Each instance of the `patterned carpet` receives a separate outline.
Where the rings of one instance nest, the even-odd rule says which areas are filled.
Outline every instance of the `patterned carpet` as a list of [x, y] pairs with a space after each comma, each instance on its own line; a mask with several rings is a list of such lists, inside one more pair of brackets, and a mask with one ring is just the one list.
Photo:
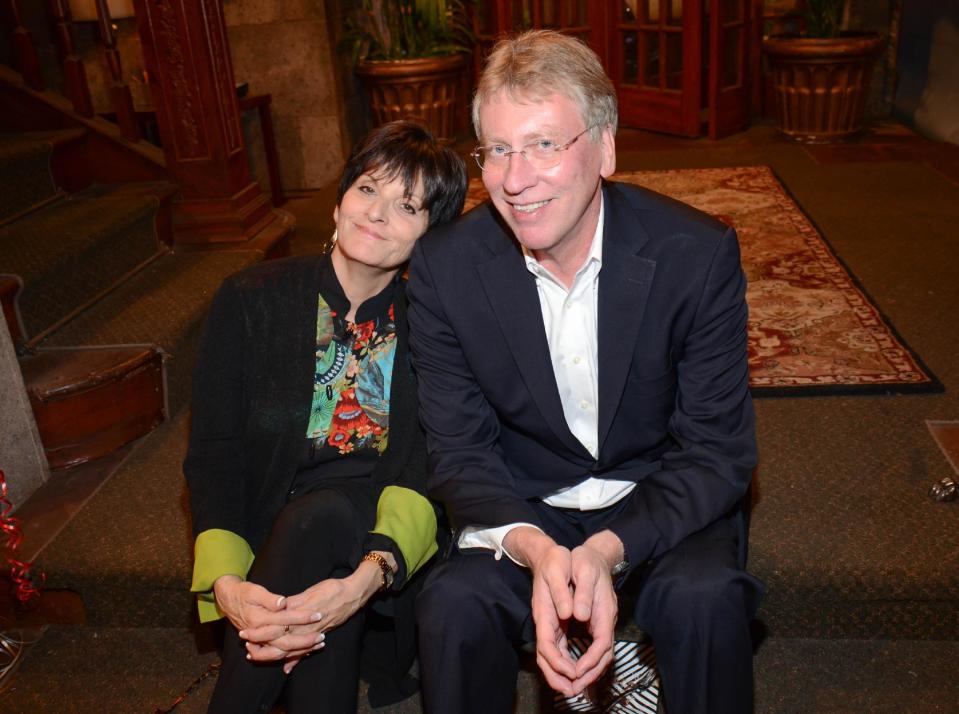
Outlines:
[[[708, 213], [737, 229], [742, 251], [743, 266], [749, 282], [747, 298], [750, 309], [749, 344], [750, 383], [756, 396], [810, 396], [817, 394], [891, 393], [941, 391], [941, 385], [897, 334], [767, 166], [739, 167], [617, 173], [612, 179], [640, 185], [678, 199]], [[470, 184], [467, 209], [488, 197], [481, 183], [475, 179]]]

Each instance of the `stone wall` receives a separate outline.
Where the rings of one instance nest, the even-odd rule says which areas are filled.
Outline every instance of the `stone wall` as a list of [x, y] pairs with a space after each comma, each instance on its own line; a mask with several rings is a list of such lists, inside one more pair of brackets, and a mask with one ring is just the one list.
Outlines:
[[228, 28], [235, 77], [238, 83], [248, 82], [250, 94], [271, 93], [272, 111], [283, 186], [285, 190], [315, 189], [327, 185], [338, 176], [351, 140], [345, 105], [341, 99], [338, 57], [325, 3], [321, 0], [224, 0], [223, 6]]

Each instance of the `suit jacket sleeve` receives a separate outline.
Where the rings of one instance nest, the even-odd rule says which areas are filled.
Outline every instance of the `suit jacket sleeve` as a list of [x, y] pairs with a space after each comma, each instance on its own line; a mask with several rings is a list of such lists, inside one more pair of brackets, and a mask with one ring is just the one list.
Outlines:
[[473, 377], [469, 363], [436, 293], [427, 256], [419, 242], [414, 249], [409, 280], [411, 346], [419, 384], [420, 416], [427, 435], [429, 455], [428, 489], [430, 496], [443, 503], [455, 527], [471, 525], [496, 526], [522, 522], [540, 525], [539, 518], [526, 501], [517, 494], [513, 477], [503, 460], [498, 442], [499, 426], [496, 415]]
[[669, 421], [668, 431], [676, 445], [661, 456], [661, 468], [644, 477], [629, 496], [628, 510], [609, 526], [622, 539], [632, 568], [675, 546], [685, 537], [700, 530], [737, 507], [746, 492], [756, 460], [753, 408], [748, 388], [746, 280], [740, 266], [740, 255], [734, 230], [728, 229], [715, 250], [678, 363], [675, 407]]

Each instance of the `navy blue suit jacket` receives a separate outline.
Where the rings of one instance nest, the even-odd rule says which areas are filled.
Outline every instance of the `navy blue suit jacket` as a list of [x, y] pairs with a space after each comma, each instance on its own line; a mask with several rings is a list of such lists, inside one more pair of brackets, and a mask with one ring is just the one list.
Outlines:
[[409, 283], [411, 343], [419, 384], [421, 418], [427, 433], [431, 467], [428, 491], [445, 505], [455, 525], [497, 526], [517, 522], [540, 523], [528, 502], [591, 477], [637, 481], [628, 506], [609, 526], [621, 539], [634, 568], [736, 508], [746, 492], [756, 460], [753, 411], [748, 389], [746, 284], [734, 230], [684, 204], [634, 186], [606, 182], [602, 262], [598, 298], [599, 458], [594, 460], [568, 429], [555, 381], [534, 277], [526, 268], [520, 248], [489, 201], [420, 239], [413, 253]]

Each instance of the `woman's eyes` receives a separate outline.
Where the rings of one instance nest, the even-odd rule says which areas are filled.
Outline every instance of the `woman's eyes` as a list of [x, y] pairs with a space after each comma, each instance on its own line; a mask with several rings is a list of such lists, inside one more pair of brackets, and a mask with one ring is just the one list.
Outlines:
[[[399, 210], [408, 215], [413, 216], [417, 215], [419, 209], [413, 204], [407, 201], [402, 200], [395, 204]], [[376, 196], [376, 190], [372, 185], [366, 184], [357, 184], [357, 190], [368, 197]]]

